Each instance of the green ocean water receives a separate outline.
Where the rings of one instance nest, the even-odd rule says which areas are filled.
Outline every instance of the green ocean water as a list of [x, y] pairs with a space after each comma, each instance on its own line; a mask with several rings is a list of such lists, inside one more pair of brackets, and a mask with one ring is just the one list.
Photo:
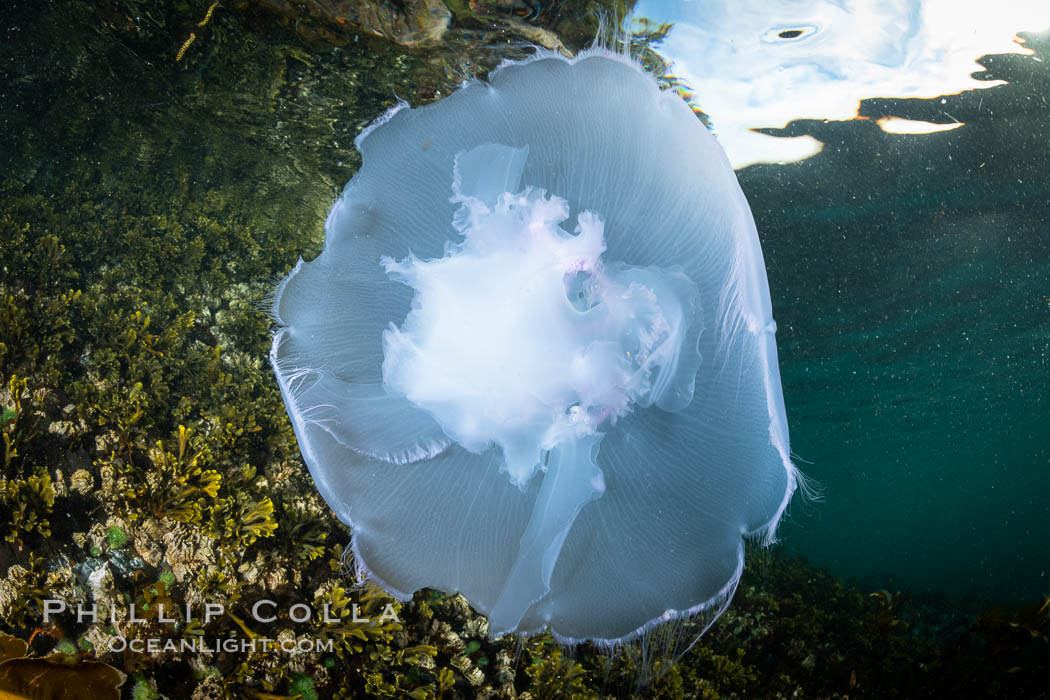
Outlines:
[[[859, 112], [874, 119], [887, 114], [946, 122], [946, 112], [967, 125], [954, 131], [920, 136], [887, 135], [870, 122], [794, 123], [785, 134], [811, 134], [826, 144], [822, 154], [796, 165], [749, 167], [738, 174], [757, 221], [769, 275], [792, 445], [802, 471], [825, 486], [823, 502], [808, 507], [796, 501], [780, 534], [787, 547], [844, 576], [870, 579], [870, 585], [945, 592], [954, 597], [1033, 602], [1050, 589], [1050, 564], [1045, 543], [1050, 526], [1050, 149], [1046, 148], [1050, 125], [1050, 63], [1022, 55], [984, 58], [988, 79], [1004, 79], [1011, 84], [932, 100], [868, 100]], [[1030, 44], [1046, 59], [1050, 46], [1045, 35]]]

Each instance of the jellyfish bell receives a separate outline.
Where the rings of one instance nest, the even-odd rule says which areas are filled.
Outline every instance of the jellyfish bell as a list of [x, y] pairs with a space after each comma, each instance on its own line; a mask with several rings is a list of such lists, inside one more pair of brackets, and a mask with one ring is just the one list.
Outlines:
[[394, 110], [358, 137], [363, 164], [329, 214], [324, 251], [315, 260], [298, 264], [275, 294], [276, 331], [271, 358], [302, 452], [321, 494], [339, 517], [352, 526], [355, 560], [365, 574], [402, 600], [423, 586], [462, 594], [489, 619], [491, 636], [549, 630], [562, 641], [596, 640], [614, 643], [635, 637], [653, 625], [704, 611], [711, 620], [724, 608], [741, 574], [745, 537], [768, 542], [798, 482], [790, 458], [766, 275], [750, 210], [723, 153], [686, 104], [625, 57], [594, 49], [570, 60], [550, 53], [507, 64], [427, 108]]

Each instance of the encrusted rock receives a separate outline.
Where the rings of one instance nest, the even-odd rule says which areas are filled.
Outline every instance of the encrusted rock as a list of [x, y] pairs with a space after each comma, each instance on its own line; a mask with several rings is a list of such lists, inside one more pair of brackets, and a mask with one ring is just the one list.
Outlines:
[[77, 585], [76, 577], [67, 557], [61, 555], [46, 575], [45, 586], [47, 597], [61, 599], [72, 605], [84, 601], [86, 596], [83, 588]]
[[463, 635], [467, 637], [484, 638], [488, 638], [489, 627], [489, 623], [486, 617], [475, 614], [465, 620], [463, 624]]
[[[90, 643], [96, 654], [103, 655], [110, 650], [110, 646], [120, 635], [109, 633], [109, 617], [108, 610], [103, 611], [100, 607], [100, 624], [93, 624], [82, 637]], [[117, 643], [117, 648], [123, 645]]]
[[100, 567], [89, 572], [87, 576], [87, 581], [90, 592], [96, 602], [106, 598], [109, 590], [113, 588], [113, 577], [111, 572], [107, 563], [102, 563]]
[[200, 535], [198, 531], [188, 526], [180, 525], [173, 528], [166, 533], [163, 540], [165, 548], [165, 559], [177, 581], [181, 583], [214, 562], [215, 556], [211, 543]]
[[[163, 558], [164, 552], [161, 546], [164, 536], [168, 530], [162, 522], [155, 518], [147, 518], [137, 529], [134, 538], [134, 546], [136, 551], [148, 565], [155, 567], [159, 565]], [[113, 523], [107, 522], [107, 528]]]
[[51, 476], [51, 487], [56, 498], [65, 498], [69, 493], [69, 488], [66, 483], [62, 471], [59, 469], [55, 469]]
[[480, 669], [473, 665], [471, 668], [463, 671], [463, 675], [470, 684], [475, 687], [480, 687], [485, 681], [484, 673]]
[[[287, 0], [256, 0], [257, 5], [272, 12], [297, 20], [305, 14], [321, 18], [335, 25], [349, 26], [366, 33], [382, 37], [406, 47], [424, 47], [435, 46], [442, 40], [451, 20], [451, 12], [442, 0], [304, 0], [298, 3]], [[322, 32], [320, 36], [327, 36], [329, 32]]]
[[86, 469], [79, 469], [74, 471], [70, 478], [70, 488], [75, 492], [85, 496], [91, 493], [94, 488], [95, 484], [94, 476]]
[[441, 646], [450, 652], [458, 654], [464, 650], [466, 645], [461, 636], [456, 633], [448, 623], [435, 621], [439, 623], [434, 629], [433, 633], [440, 639]]
[[25, 581], [27, 570], [18, 564], [9, 568], [6, 576], [0, 579], [0, 609], [9, 610], [13, 608], [18, 596], [18, 592], [21, 582]]
[[63, 420], [59, 421], [53, 421], [49, 424], [47, 429], [49, 433], [64, 437], [72, 435], [75, 429], [74, 422], [67, 420]]
[[203, 679], [194, 690], [190, 700], [221, 700], [225, 695], [221, 681], [217, 675], [210, 675]]
[[511, 30], [532, 42], [551, 50], [557, 51], [567, 57], [572, 57], [572, 52], [567, 49], [557, 34], [548, 29], [531, 24], [516, 16], [511, 15], [501, 17], [499, 21]]

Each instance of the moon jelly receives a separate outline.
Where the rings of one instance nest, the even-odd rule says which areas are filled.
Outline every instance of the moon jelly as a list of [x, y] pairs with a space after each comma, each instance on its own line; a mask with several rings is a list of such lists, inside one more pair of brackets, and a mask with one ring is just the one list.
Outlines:
[[468, 82], [448, 98], [420, 109], [394, 108], [356, 140], [364, 163], [327, 216], [325, 249], [314, 261], [300, 262], [276, 290], [273, 312], [279, 323], [270, 356], [306, 462], [323, 498], [352, 529], [355, 560], [368, 577], [402, 600], [423, 586], [462, 594], [490, 620], [490, 635], [550, 629], [562, 642], [589, 639], [615, 643], [639, 635], [652, 625], [704, 611], [713, 619], [727, 604], [742, 571], [745, 537], [768, 542], [798, 482], [789, 451], [767, 282], [753, 218], [725, 155], [686, 104], [631, 61], [605, 51], [590, 51], [572, 60], [548, 53], [497, 68], [487, 82]]

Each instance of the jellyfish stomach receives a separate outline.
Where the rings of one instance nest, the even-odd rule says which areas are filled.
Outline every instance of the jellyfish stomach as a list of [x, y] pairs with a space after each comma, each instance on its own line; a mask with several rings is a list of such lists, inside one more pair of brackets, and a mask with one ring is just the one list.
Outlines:
[[383, 378], [385, 389], [430, 412], [447, 436], [469, 450], [479, 453], [494, 443], [503, 447], [507, 476], [522, 489], [537, 470], [544, 452], [565, 440], [596, 434], [637, 405], [674, 410], [688, 404], [699, 359], [696, 348], [699, 320], [696, 286], [679, 270], [604, 262], [604, 225], [598, 214], [580, 212], [574, 235], [558, 226], [569, 216], [568, 203], [539, 189], [527, 188], [521, 193], [503, 193], [492, 207], [466, 196], [457, 219], [464, 240], [446, 245], [446, 256], [433, 259], [382, 260], [390, 277], [415, 288], [412, 309], [401, 326], [392, 325], [384, 334]]

